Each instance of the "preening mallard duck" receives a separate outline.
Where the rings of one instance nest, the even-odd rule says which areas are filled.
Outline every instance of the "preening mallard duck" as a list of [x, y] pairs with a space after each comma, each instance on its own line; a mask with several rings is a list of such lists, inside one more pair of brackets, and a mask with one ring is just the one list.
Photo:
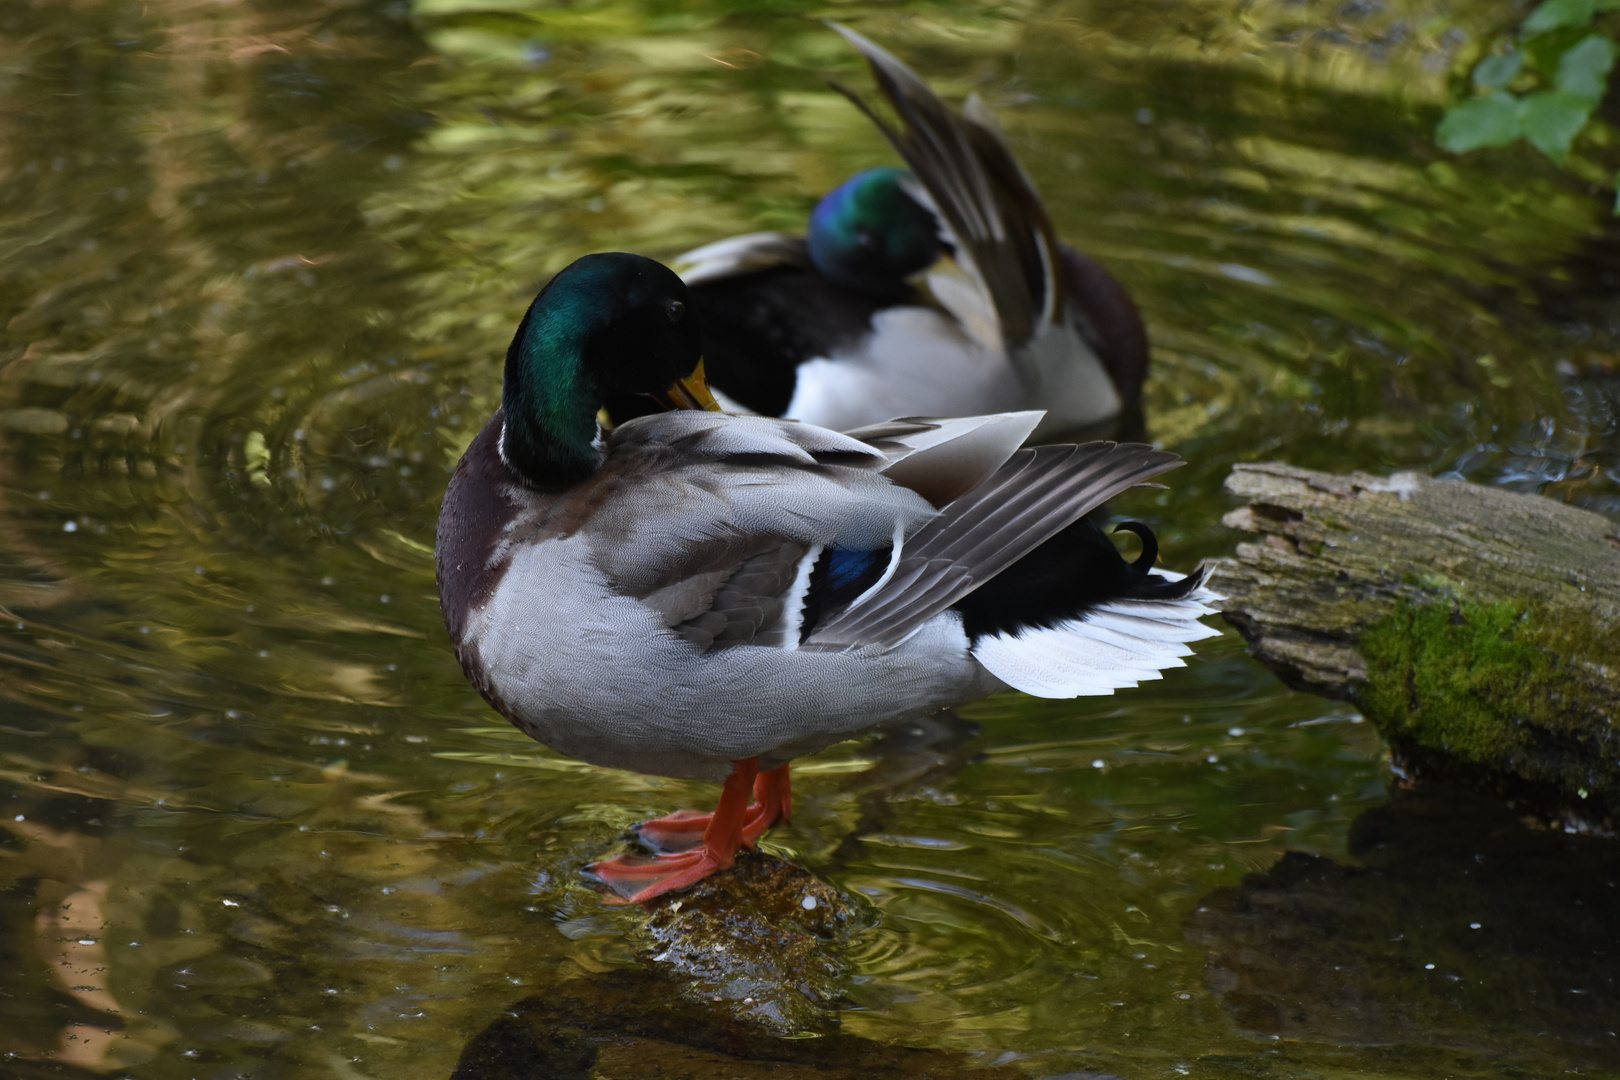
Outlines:
[[677, 410], [636, 418], [603, 435], [596, 417], [606, 397], [668, 390], [689, 405], [705, 396], [697, 381], [700, 335], [688, 287], [662, 264], [617, 252], [584, 257], [553, 278], [529, 308], [506, 355], [502, 407], [470, 444], [453, 475], [439, 519], [436, 558], [441, 601], [455, 652], [469, 680], [498, 711], [535, 739], [590, 764], [725, 783], [713, 815], [682, 812], [645, 824], [640, 836], [666, 853], [646, 862], [620, 856], [592, 868], [625, 901], [647, 900], [731, 865], [736, 852], [790, 812], [788, 761], [841, 740], [1011, 687], [1047, 697], [1105, 694], [1181, 665], [1190, 641], [1206, 637], [1203, 576], [1155, 572], [1153, 534], [1138, 524], [1144, 555], [1128, 564], [1086, 513], [1113, 495], [1178, 465], [1175, 455], [1143, 445], [1100, 443], [1017, 449], [1040, 419], [1035, 412], [942, 421], [899, 420], [844, 434], [789, 420]]
[[858, 33], [832, 25], [864, 55], [899, 122], [898, 130], [878, 117], [858, 95], [837, 86], [882, 131], [911, 171], [883, 167], [860, 173], [826, 196], [813, 212], [806, 237], [764, 232], [719, 241], [675, 259], [701, 322], [708, 379], [726, 404], [843, 430], [900, 415], [957, 416], [1017, 409], [1044, 409], [1040, 437], [1100, 424], [1138, 406], [1149, 358], [1140, 314], [1123, 288], [1101, 265], [1058, 241], [1032, 181], [1015, 159], [990, 111], [976, 95], [957, 114], [902, 62]]

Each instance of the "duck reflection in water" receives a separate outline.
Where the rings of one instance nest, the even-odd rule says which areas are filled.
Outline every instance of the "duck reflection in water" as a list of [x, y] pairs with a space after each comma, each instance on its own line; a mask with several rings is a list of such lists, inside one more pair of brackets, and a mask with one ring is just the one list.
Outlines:
[[1611, 838], [1567, 834], [1530, 826], [1498, 800], [1451, 786], [1425, 785], [1415, 790], [1394, 790], [1388, 804], [1365, 812], [1350, 828], [1349, 851], [1357, 866], [1299, 852], [1288, 853], [1272, 868], [1205, 897], [1186, 921], [1187, 937], [1207, 950], [1209, 984], [1241, 1027], [1290, 1039], [1346, 1045], [1401, 1044], [1472, 1049], [1509, 1059], [1538, 1048], [1552, 1059], [1614, 1069], [1620, 1063], [1620, 945], [1620, 844]]

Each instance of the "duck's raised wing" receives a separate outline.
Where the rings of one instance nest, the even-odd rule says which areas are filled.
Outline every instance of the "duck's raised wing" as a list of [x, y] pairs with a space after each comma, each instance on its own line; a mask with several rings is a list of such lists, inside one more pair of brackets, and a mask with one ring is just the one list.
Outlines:
[[870, 645], [893, 646], [903, 641], [918, 628], [1113, 495], [1182, 464], [1177, 455], [1144, 445], [1097, 442], [1019, 450], [987, 481], [948, 505], [891, 552], [890, 562], [878, 582], [848, 606], [816, 624], [803, 642], [803, 648], [838, 651]]
[[[908, 66], [869, 39], [837, 23], [828, 23], [866, 57], [879, 88], [901, 122], [899, 130], [877, 115], [860, 96], [836, 83], [831, 84], [870, 119], [904, 159], [940, 221], [959, 266], [989, 298], [1004, 346], [1010, 356], [1060, 315], [1065, 284], [1055, 234], [1034, 185], [1009, 150], [991, 113], [976, 96], [970, 97], [959, 115], [948, 108]], [[931, 279], [940, 300], [950, 306], [951, 297]]]
[[[832, 651], [900, 644], [917, 629], [1113, 495], [1181, 464], [1175, 454], [1138, 444], [1095, 443], [1011, 451], [1032, 417], [1020, 414], [947, 422], [908, 420], [863, 429], [859, 438], [789, 421], [677, 411], [633, 420], [611, 433], [606, 462], [576, 501], [596, 504], [575, 519], [591, 547], [591, 561], [617, 592], [655, 610], [666, 627], [703, 650], [747, 644]], [[885, 475], [910, 461], [928, 462], [924, 475], [948, 474], [953, 459], [972, 472], [983, 468], [990, 445], [1000, 441], [999, 468], [938, 511], [922, 495]]]
[[845, 432], [882, 453], [888, 461], [881, 471], [892, 481], [923, 495], [934, 507], [942, 507], [981, 484], [1012, 456], [1040, 423], [1045, 413], [1034, 410], [955, 418], [905, 417]]
[[814, 573], [836, 551], [875, 558], [936, 514], [925, 498], [881, 475], [889, 460], [880, 450], [856, 438], [790, 421], [683, 411], [638, 418], [619, 427], [609, 436], [607, 460], [577, 501], [593, 504], [577, 529], [590, 546], [592, 562], [617, 592], [655, 610], [666, 627], [702, 650], [748, 644], [796, 648]]

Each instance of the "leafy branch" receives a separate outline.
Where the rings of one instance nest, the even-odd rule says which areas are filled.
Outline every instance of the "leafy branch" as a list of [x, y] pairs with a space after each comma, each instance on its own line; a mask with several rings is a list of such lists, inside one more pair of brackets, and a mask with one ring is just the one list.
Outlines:
[[1546, 0], [1529, 15], [1510, 39], [1475, 64], [1470, 76], [1476, 95], [1448, 111], [1437, 128], [1436, 139], [1442, 148], [1455, 153], [1507, 145], [1523, 138], [1560, 166], [1568, 163], [1573, 140], [1587, 127], [1604, 94], [1617, 57], [1615, 43], [1606, 33], [1591, 27], [1599, 13], [1620, 10], [1620, 0]]

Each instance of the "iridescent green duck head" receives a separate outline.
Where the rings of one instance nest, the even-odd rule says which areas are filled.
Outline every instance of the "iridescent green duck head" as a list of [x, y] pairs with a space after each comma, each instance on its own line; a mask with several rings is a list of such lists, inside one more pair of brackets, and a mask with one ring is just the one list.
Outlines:
[[822, 274], [848, 287], [885, 299], [906, 292], [906, 278], [932, 264], [942, 252], [934, 215], [906, 191], [907, 172], [894, 168], [877, 168], [858, 173], [823, 198], [812, 213], [807, 241], [811, 260]]
[[699, 326], [690, 306], [688, 288], [675, 273], [654, 260], [626, 252], [586, 255], [557, 274], [530, 305], [507, 352], [502, 398], [504, 421], [500, 452], [507, 465], [532, 485], [545, 488], [565, 487], [589, 476], [600, 464], [598, 412], [607, 398], [664, 392], [686, 406], [707, 396], [698, 371], [701, 355]]

